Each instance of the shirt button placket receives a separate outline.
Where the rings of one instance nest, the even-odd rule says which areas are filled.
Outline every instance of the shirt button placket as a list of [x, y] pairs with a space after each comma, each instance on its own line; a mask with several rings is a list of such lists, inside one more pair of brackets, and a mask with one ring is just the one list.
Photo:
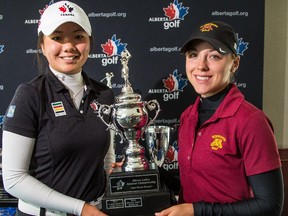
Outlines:
[[85, 112], [83, 110], [84, 102], [85, 102], [83, 98], [81, 101], [80, 109], [81, 107], [82, 109], [78, 111], [81, 113], [79, 114], [83, 114]]

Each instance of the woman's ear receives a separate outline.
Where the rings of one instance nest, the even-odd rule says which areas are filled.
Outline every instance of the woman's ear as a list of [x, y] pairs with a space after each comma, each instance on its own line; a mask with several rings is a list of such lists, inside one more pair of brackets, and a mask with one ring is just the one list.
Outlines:
[[240, 56], [236, 56], [235, 58], [234, 56], [232, 67], [231, 68], [231, 72], [234, 73], [236, 72], [239, 66], [240, 62]]
[[41, 45], [42, 54], [45, 56], [45, 49], [43, 43]]

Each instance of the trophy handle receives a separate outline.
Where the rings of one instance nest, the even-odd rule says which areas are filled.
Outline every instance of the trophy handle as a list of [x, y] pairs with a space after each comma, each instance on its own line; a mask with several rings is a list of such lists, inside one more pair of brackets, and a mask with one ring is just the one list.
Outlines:
[[145, 127], [142, 128], [141, 135], [141, 139], [144, 140], [144, 136], [143, 136], [146, 129], [152, 124], [154, 124], [155, 119], [158, 117], [160, 110], [161, 112], [160, 105], [157, 100], [151, 100], [147, 102], [145, 102], [145, 106], [147, 106], [148, 110], [151, 111], [156, 110], [155, 115], [153, 119], [150, 118], [149, 122], [147, 123]]
[[99, 118], [100, 116], [100, 118], [105, 125], [110, 129], [111, 125], [111, 123], [107, 123], [104, 119], [104, 115], [110, 115], [112, 110], [111, 109], [112, 105], [101, 104], [95, 100], [92, 103], [91, 101], [90, 107], [94, 110], [94, 114], [95, 112]]
[[107, 130], [112, 130], [116, 132], [116, 134], [119, 134], [121, 138], [120, 144], [124, 142], [122, 141], [127, 139], [124, 136], [123, 132], [119, 129], [118, 128], [114, 122], [114, 121], [109, 123], [105, 121], [104, 116], [105, 115], [111, 115], [112, 111], [114, 108], [114, 104], [111, 105], [101, 104], [95, 100], [92, 102], [91, 102], [90, 106], [94, 111], [97, 115], [107, 127]]

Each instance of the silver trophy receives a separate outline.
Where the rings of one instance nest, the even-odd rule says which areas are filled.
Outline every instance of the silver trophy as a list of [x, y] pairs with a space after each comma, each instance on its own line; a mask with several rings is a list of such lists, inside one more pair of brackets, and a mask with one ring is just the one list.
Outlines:
[[[159, 103], [155, 100], [145, 101], [141, 101], [141, 95], [134, 93], [134, 92], [129, 81], [129, 73], [128, 62], [131, 56], [128, 50], [124, 50], [121, 54], [122, 71], [121, 76], [125, 82], [120, 95], [115, 98], [115, 103], [111, 105], [100, 104], [96, 101], [91, 102], [91, 106], [108, 128], [113, 130], [121, 136], [121, 142], [125, 141], [129, 144], [124, 149], [125, 159], [122, 168], [123, 171], [128, 171], [149, 170], [149, 162], [145, 156], [145, 148], [139, 144], [138, 140], [143, 137], [143, 133], [148, 126], [152, 124], [157, 117], [160, 111]], [[111, 123], [104, 120], [104, 115], [112, 115]], [[153, 119], [149, 118], [148, 111], [156, 111]]]
[[169, 147], [170, 135], [174, 130], [174, 128], [167, 126], [154, 126], [150, 125], [152, 126], [147, 127], [145, 131], [146, 144], [149, 151], [150, 159], [151, 157], [151, 162], [156, 164], [160, 168], [164, 162], [166, 155], [167, 152]]

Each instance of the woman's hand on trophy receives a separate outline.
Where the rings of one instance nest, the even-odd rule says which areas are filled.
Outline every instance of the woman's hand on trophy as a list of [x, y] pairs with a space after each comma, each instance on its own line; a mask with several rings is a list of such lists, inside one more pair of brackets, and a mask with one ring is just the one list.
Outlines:
[[85, 203], [82, 210], [81, 216], [108, 216], [108, 215], [102, 212], [94, 206], [91, 205], [87, 203]]
[[184, 203], [184, 204], [175, 205], [169, 208], [162, 210], [161, 212], [155, 213], [155, 216], [194, 216], [194, 211], [193, 204], [188, 203]]
[[108, 174], [111, 174], [114, 169], [121, 169], [122, 166], [124, 162], [124, 158], [122, 161], [113, 163], [111, 164], [111, 168], [108, 172]]

